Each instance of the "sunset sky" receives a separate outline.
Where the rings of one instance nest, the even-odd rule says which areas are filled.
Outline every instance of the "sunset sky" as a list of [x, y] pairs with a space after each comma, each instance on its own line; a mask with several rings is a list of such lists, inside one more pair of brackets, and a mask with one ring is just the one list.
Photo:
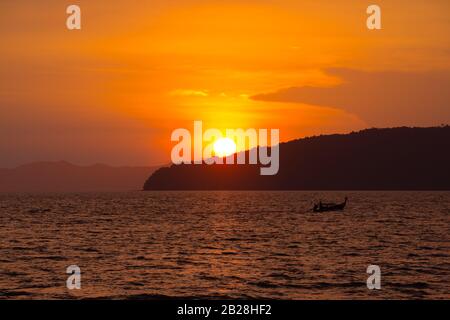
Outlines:
[[[10, 167], [39, 160], [65, 160], [80, 164], [105, 163], [115, 165], [153, 165], [170, 162], [171, 131], [182, 126], [191, 129], [194, 120], [202, 120], [207, 128], [279, 128], [282, 141], [323, 133], [344, 133], [369, 127], [414, 126], [431, 126], [450, 122], [450, 2], [446, 0], [347, 1], [235, 0], [154, 0], [150, 1], [116, 0], [57, 1], [53, 0], [0, 1], [0, 167]], [[66, 27], [66, 6], [77, 3], [82, 9], [82, 30], [69, 31]], [[382, 8], [382, 30], [367, 30], [366, 25], [366, 8], [374, 2]]]

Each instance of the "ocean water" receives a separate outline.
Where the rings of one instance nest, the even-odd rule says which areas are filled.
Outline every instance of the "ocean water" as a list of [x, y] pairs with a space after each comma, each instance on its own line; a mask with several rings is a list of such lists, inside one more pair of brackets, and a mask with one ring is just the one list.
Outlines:
[[[78, 299], [97, 298], [120, 299], [206, 298], [213, 299], [246, 298], [295, 299], [413, 299], [450, 298], [450, 192], [223, 192], [152, 192], [85, 194], [48, 194], [44, 195], [0, 194], [0, 299]], [[348, 206], [344, 212], [311, 213], [312, 203], [316, 199], [342, 201], [345, 195], [349, 197]], [[81, 270], [81, 290], [66, 289], [66, 267], [77, 264]], [[369, 290], [366, 285], [368, 265], [378, 265], [381, 269], [381, 290]]]

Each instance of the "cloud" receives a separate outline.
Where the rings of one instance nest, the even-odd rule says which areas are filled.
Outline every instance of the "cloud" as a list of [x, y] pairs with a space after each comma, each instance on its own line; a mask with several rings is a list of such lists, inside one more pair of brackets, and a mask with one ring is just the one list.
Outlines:
[[206, 97], [209, 95], [208, 91], [204, 90], [190, 90], [182, 89], [178, 89], [171, 92], [171, 95], [176, 96], [189, 96]]
[[357, 115], [373, 126], [425, 125], [437, 125], [450, 122], [450, 71], [409, 72], [398, 72], [394, 71], [378, 72], [367, 72], [340, 68], [327, 70], [329, 74], [340, 78], [342, 83], [332, 87], [315, 87], [307, 86], [286, 88], [272, 93], [253, 95], [252, 99], [262, 101], [301, 103], [318, 106], [336, 107]]

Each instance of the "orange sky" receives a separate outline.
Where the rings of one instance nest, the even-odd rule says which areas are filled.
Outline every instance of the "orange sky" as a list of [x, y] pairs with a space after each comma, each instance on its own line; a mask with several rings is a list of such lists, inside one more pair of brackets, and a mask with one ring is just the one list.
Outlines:
[[[150, 165], [168, 162], [170, 157], [170, 133], [178, 127], [191, 128], [193, 120], [203, 120], [206, 127], [229, 128], [279, 128], [282, 141], [314, 134], [344, 132], [370, 127], [409, 125], [426, 126], [450, 122], [450, 77], [449, 2], [445, 0], [377, 1], [382, 9], [382, 31], [366, 30], [366, 7], [373, 2], [360, 1], [328, 1], [252, 0], [230, 1], [208, 0], [158, 1], [103, 0], [89, 1], [19, 0], [0, 3], [0, 33], [2, 39], [0, 69], [0, 166], [11, 166], [38, 160], [66, 160], [81, 164], [101, 162], [116, 165]], [[68, 31], [65, 26], [67, 4], [79, 4], [82, 10], [82, 31]]]

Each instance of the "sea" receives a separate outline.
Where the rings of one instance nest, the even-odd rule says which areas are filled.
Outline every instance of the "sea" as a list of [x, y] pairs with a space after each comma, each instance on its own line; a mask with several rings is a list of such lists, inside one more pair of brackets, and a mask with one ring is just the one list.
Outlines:
[[[174, 191], [165, 192], [84, 193], [48, 194], [0, 194], [0, 299], [289, 299], [450, 299], [450, 192], [393, 192], [231, 191]], [[349, 200], [344, 211], [317, 213], [312, 212], [314, 201], [341, 202], [347, 196]], [[373, 265], [378, 268], [379, 289], [368, 286], [368, 280], [372, 275]], [[79, 269], [79, 289], [73, 287], [73, 272]]]

